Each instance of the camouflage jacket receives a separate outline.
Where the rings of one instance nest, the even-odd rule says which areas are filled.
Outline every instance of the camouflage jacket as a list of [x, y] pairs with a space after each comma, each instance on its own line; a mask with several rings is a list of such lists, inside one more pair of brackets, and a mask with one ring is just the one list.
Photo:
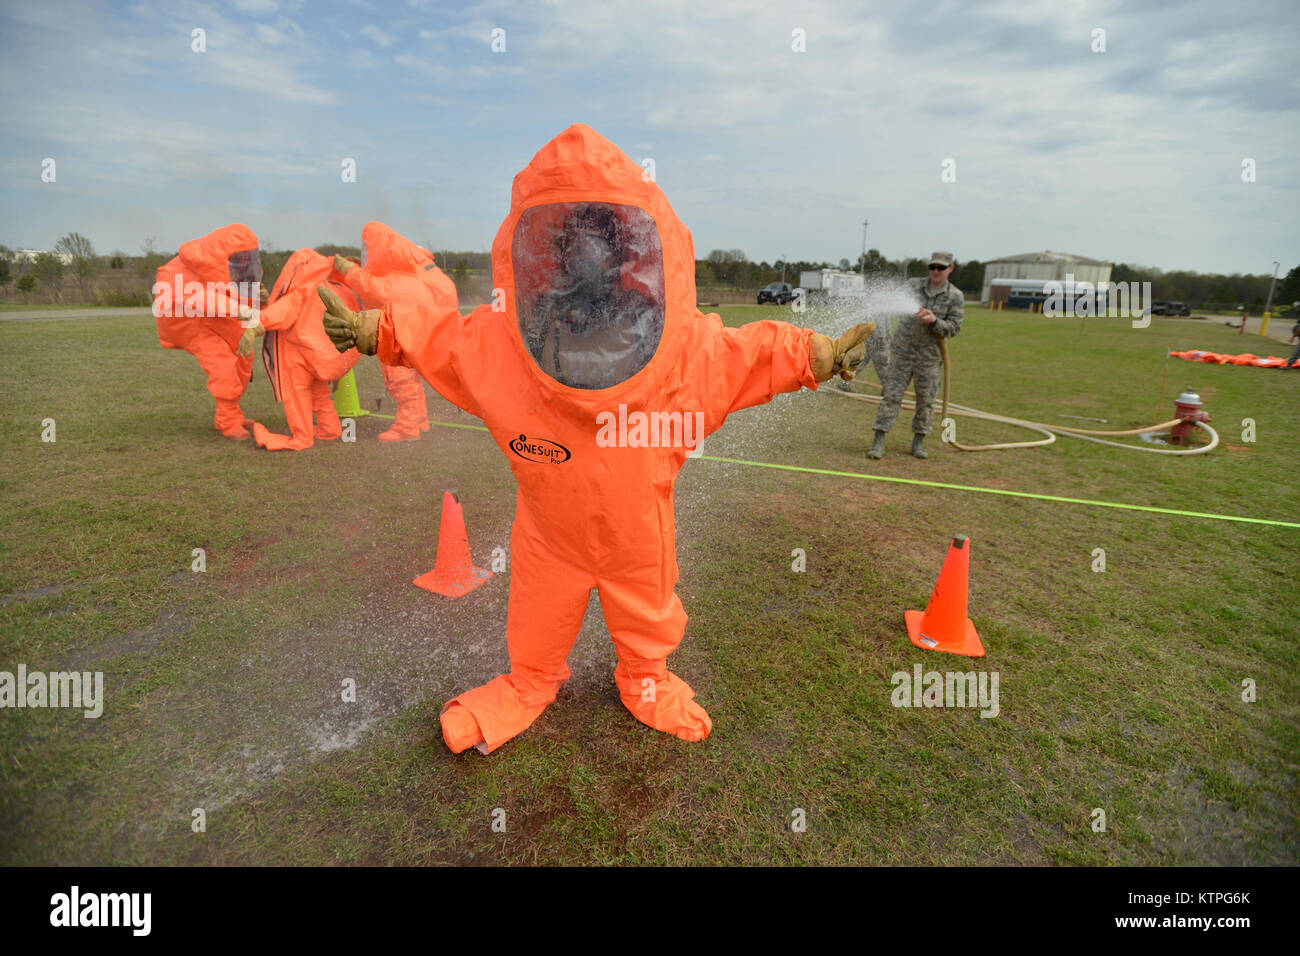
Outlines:
[[936, 322], [929, 327], [913, 314], [900, 318], [891, 343], [891, 351], [897, 353], [908, 353], [931, 357], [938, 362], [941, 357], [936, 335], [949, 338], [959, 333], [964, 313], [964, 294], [949, 282], [937, 290], [932, 288], [927, 277], [908, 279], [910, 287], [915, 291], [923, 306], [935, 314]]

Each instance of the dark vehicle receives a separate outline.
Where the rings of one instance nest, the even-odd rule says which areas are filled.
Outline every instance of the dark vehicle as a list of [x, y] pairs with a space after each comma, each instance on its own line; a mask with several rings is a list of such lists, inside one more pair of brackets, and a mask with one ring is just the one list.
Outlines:
[[1154, 301], [1151, 307], [1151, 314], [1159, 316], [1190, 316], [1190, 310], [1184, 302]]
[[790, 303], [795, 297], [794, 288], [787, 282], [773, 282], [757, 292], [757, 303], [761, 305], [768, 302], [784, 305]]

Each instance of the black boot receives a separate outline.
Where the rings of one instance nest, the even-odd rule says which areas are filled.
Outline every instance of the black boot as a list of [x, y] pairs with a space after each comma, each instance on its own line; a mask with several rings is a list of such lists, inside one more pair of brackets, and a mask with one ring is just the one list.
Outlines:
[[877, 430], [874, 433], [874, 443], [866, 455], [872, 459], [881, 459], [885, 453], [885, 440], [886, 432]]
[[911, 454], [918, 459], [924, 459], [928, 458], [928, 453], [923, 449], [923, 444], [925, 436], [922, 434], [914, 434], [911, 450]]

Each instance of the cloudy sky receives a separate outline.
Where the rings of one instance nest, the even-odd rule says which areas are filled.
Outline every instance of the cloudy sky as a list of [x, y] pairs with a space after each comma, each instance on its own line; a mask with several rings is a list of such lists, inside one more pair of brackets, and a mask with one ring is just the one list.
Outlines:
[[[639, 162], [647, 158], [703, 257], [712, 248], [740, 248], [754, 260], [854, 258], [862, 247], [862, 220], [869, 219], [868, 244], [894, 258], [948, 247], [962, 260], [1049, 249], [1167, 268], [1262, 273], [1300, 263], [1300, 70], [1300, 4], [1279, 2], [1120, 3], [1097, 0], [798, 4], [633, 0], [573, 4], [262, 0], [105, 3], [0, 2], [0, 72], [5, 136], [0, 141], [0, 243], [46, 249], [69, 230], [87, 234], [98, 251], [138, 253], [147, 236], [163, 251], [230, 221], [246, 221], [269, 248], [358, 242], [362, 223], [377, 218], [433, 249], [486, 249], [507, 210], [512, 177], [547, 140], [574, 121], [591, 124]], [[356, 183], [340, 179], [343, 159], [356, 161]], [[55, 183], [41, 182], [45, 158], [55, 159]], [[196, 29], [204, 30], [206, 52], [192, 51]], [[1244, 160], [1253, 160], [1255, 182], [1242, 182]], [[492, 49], [493, 30], [504, 31], [504, 52]], [[947, 159], [956, 182], [941, 181]]]

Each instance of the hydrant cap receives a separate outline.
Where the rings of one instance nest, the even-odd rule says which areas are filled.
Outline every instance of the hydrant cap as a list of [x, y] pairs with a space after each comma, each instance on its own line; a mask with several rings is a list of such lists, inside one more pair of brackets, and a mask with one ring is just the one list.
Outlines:
[[1199, 396], [1192, 387], [1188, 387], [1175, 401], [1180, 404], [1193, 405], [1198, 406], [1202, 404], [1201, 400]]

